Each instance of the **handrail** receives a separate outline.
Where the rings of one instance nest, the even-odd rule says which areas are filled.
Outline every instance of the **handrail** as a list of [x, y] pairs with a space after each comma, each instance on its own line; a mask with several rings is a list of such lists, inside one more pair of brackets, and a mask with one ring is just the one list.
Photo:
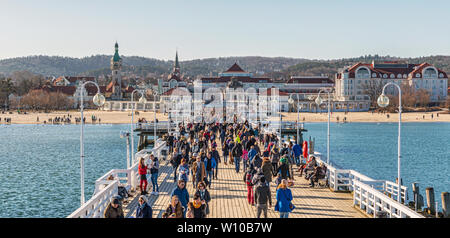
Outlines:
[[[94, 194], [91, 199], [72, 213], [68, 218], [94, 218], [103, 217], [103, 213], [109, 203], [111, 197], [118, 195], [118, 191], [119, 185], [128, 188], [126, 189], [136, 188], [140, 178], [138, 171], [138, 160], [128, 169], [113, 169], [108, 172], [96, 180]], [[156, 156], [161, 156], [161, 151], [165, 148], [166, 142], [161, 139], [157, 139], [155, 148], [148, 150], [144, 150], [136, 153], [136, 157], [145, 156], [146, 153], [155, 152]], [[112, 175], [114, 176], [114, 180], [107, 180]], [[119, 177], [119, 174], [126, 174], [126, 177]], [[122, 184], [121, 181], [125, 181]]]
[[364, 210], [369, 214], [373, 214], [374, 217], [377, 217], [379, 213], [384, 212], [388, 215], [389, 218], [395, 217], [398, 218], [404, 218], [408, 217], [413, 218], [423, 218], [425, 217], [417, 213], [406, 206], [393, 199], [390, 198], [376, 189], [365, 183], [361, 181], [354, 181], [354, 198], [353, 205], [359, 205], [360, 208]]
[[67, 217], [69, 218], [91, 218], [89, 217], [96, 218], [103, 217], [103, 213], [109, 203], [110, 198], [118, 193], [118, 181], [116, 180], [114, 181], [110, 181], [110, 184], [102, 190], [100, 191], [90, 199], [84, 205], [80, 207]]

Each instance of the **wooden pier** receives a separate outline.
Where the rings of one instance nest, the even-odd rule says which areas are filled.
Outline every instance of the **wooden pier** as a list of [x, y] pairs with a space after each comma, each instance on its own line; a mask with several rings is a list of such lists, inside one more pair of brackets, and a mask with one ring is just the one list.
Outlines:
[[[290, 188], [293, 195], [293, 203], [297, 208], [288, 216], [291, 218], [366, 218], [367, 216], [352, 206], [352, 195], [349, 193], [335, 193], [327, 188], [318, 187], [310, 188], [309, 182], [295, 172], [294, 186]], [[225, 165], [223, 162], [219, 164], [218, 179], [212, 181], [211, 188], [207, 190], [211, 193], [210, 212], [208, 218], [256, 218], [256, 207], [247, 203], [247, 189], [243, 179], [242, 163], [240, 173], [236, 173], [234, 164]], [[168, 161], [161, 161], [158, 182], [160, 191], [159, 195], [147, 195], [149, 202], [153, 210], [153, 217], [161, 218], [171, 199], [170, 195], [176, 185], [173, 179], [173, 170]], [[129, 200], [124, 210], [126, 217], [134, 217], [137, 205], [137, 196]], [[268, 218], [279, 218], [279, 213], [274, 211], [276, 189], [274, 183], [271, 183], [272, 207], [268, 209]], [[192, 185], [192, 181], [188, 181], [186, 187], [189, 193], [191, 202], [195, 191]], [[151, 184], [150, 180], [147, 189], [151, 193]], [[217, 149], [221, 154], [221, 148]]]

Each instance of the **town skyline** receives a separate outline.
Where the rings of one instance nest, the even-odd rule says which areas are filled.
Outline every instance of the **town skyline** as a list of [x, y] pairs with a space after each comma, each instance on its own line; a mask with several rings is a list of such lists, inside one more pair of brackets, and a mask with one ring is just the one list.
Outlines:
[[[180, 1], [159, 2], [155, 1], [135, 1], [125, 4], [118, 1], [72, 2], [63, 2], [47, 0], [36, 3], [24, 0], [16, 1], [5, 0], [0, 3], [0, 20], [15, 24], [6, 24], [2, 32], [4, 36], [0, 45], [0, 59], [5, 59], [41, 55], [82, 58], [95, 54], [110, 55], [112, 45], [117, 41], [120, 45], [124, 56], [137, 56], [165, 60], [172, 60], [176, 50], [180, 51], [180, 61], [211, 58], [253, 56], [299, 58], [317, 60], [325, 60], [358, 57], [364, 55], [390, 55], [403, 58], [436, 55], [450, 55], [450, 47], [447, 42], [450, 32], [443, 30], [450, 19], [445, 10], [450, 8], [450, 3], [443, 1], [435, 1], [431, 3], [423, 1], [377, 1], [377, 5], [369, 2], [343, 1], [321, 1], [312, 3], [303, 1], [285, 1], [281, 4], [264, 1], [247, 1], [243, 2], [231, 1], [216, 1], [212, 2], [194, 1], [187, 3]], [[413, 17], [415, 12], [420, 14], [421, 18]], [[427, 3], [427, 11], [420, 10]], [[367, 13], [376, 13], [371, 18]]]

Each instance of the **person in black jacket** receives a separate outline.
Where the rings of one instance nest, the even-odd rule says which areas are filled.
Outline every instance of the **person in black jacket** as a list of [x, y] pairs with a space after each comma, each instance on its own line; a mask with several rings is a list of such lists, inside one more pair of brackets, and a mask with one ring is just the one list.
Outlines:
[[211, 201], [211, 197], [209, 192], [206, 188], [206, 186], [204, 182], [200, 182], [198, 185], [198, 188], [194, 195], [194, 197], [198, 195], [199, 196], [201, 201], [203, 202], [204, 201], [206, 205], [206, 207], [205, 211], [206, 215], [208, 215], [210, 211], [209, 210], [209, 202]]
[[137, 208], [136, 214], [136, 218], [152, 218], [152, 209], [148, 204], [147, 198], [143, 195], [142, 194], [139, 198], [139, 204]]
[[205, 218], [206, 216], [206, 204], [204, 200], [201, 200], [199, 195], [194, 195], [194, 201], [192, 202], [192, 206], [193, 218]]
[[240, 160], [243, 153], [242, 144], [236, 141], [236, 143], [233, 148], [232, 151], [232, 156], [234, 157], [234, 161], [236, 170], [236, 173], [239, 173], [240, 167]]
[[288, 162], [286, 156], [282, 156], [284, 157], [280, 160], [281, 164], [279, 167], [278, 172], [279, 173], [281, 174], [281, 178], [284, 179], [292, 178], [291, 177], [289, 171], [289, 167]]
[[268, 208], [268, 204], [270, 209], [272, 205], [272, 204], [270, 188], [269, 184], [266, 181], [265, 177], [261, 177], [260, 180], [259, 184], [255, 187], [254, 197], [256, 205], [257, 213], [257, 218], [261, 218], [260, 217], [262, 211], [264, 214], [264, 218], [267, 218], [267, 212]]
[[212, 156], [216, 161], [216, 166], [214, 170], [214, 178], [217, 179], [219, 163], [221, 162], [221, 159], [219, 154], [215, 147], [213, 147], [210, 152]]

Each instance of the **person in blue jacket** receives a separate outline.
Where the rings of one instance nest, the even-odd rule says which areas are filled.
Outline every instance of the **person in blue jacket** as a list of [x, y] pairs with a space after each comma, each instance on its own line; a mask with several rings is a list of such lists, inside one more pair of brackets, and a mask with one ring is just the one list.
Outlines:
[[251, 148], [248, 153], [248, 156], [250, 164], [252, 163], [252, 161], [258, 152], [256, 150], [253, 144], [250, 148]]
[[183, 217], [185, 217], [189, 200], [189, 194], [186, 188], [186, 182], [183, 180], [179, 180], [177, 186], [173, 191], [171, 194], [171, 198], [172, 197], [176, 194], [181, 204], [184, 209], [183, 213]]
[[139, 204], [137, 208], [136, 214], [136, 218], [152, 218], [152, 209], [148, 203], [146, 196], [142, 195], [139, 198]]
[[216, 167], [216, 159], [213, 157], [211, 152], [210, 151], [207, 155], [207, 157], [204, 161], [206, 173], [206, 177], [209, 189], [210, 188], [211, 188], [212, 179], [214, 175], [214, 170]]
[[302, 153], [302, 147], [296, 143], [293, 147], [292, 149], [294, 154], [294, 160], [297, 166], [300, 166], [300, 157]]
[[293, 198], [291, 190], [287, 187], [287, 180], [283, 179], [277, 189], [276, 193], [276, 197], [277, 203], [276, 201], [275, 211], [278, 211], [280, 214], [280, 218], [288, 218], [289, 214], [295, 207], [292, 203]]

